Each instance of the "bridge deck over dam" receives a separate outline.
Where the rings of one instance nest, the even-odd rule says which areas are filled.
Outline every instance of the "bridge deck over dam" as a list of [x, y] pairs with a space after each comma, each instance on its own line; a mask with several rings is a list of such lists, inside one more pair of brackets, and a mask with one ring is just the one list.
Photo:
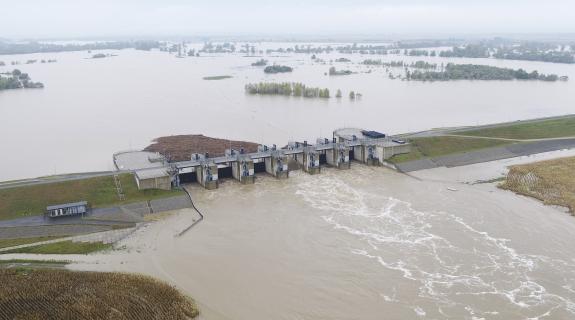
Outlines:
[[395, 155], [410, 152], [410, 143], [388, 137], [378, 132], [347, 128], [334, 131], [332, 139], [318, 139], [315, 145], [306, 143], [290, 142], [287, 146], [280, 148], [273, 146], [260, 145], [257, 152], [246, 153], [242, 150], [227, 149], [224, 156], [211, 157], [207, 154], [190, 153], [190, 161], [167, 162], [165, 157], [157, 153], [141, 151], [127, 151], [114, 154], [114, 163], [117, 169], [134, 172], [139, 189], [150, 189], [157, 188], [166, 189], [179, 186], [184, 183], [198, 182], [207, 189], [214, 189], [218, 187], [218, 180], [223, 176], [230, 176], [243, 183], [254, 183], [256, 172], [266, 172], [278, 178], [288, 178], [290, 170], [288, 164], [297, 163], [299, 168], [311, 174], [321, 173], [321, 167], [325, 165], [342, 169], [349, 169], [351, 159], [372, 166], [382, 165], [384, 161]]

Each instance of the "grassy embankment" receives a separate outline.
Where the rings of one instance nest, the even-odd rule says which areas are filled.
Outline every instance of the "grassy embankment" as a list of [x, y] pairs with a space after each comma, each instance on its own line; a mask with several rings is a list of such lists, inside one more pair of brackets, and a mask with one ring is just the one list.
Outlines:
[[77, 272], [62, 270], [19, 268], [13, 269], [0, 269], [0, 306], [0, 319], [152, 319], [192, 319], [198, 316], [199, 312], [194, 301], [167, 284], [146, 276], [117, 273]]
[[93, 207], [105, 207], [174, 196], [183, 195], [183, 191], [175, 190], [168, 191], [160, 190], [138, 190], [133, 175], [129, 174], [119, 175], [125, 196], [125, 200], [119, 200], [112, 175], [87, 179], [19, 187], [4, 189], [0, 189], [0, 220], [13, 219], [26, 216], [42, 214], [48, 205], [73, 202], [85, 200]]
[[70, 263], [68, 261], [56, 260], [43, 260], [23, 259], [11, 259], [7, 260], [0, 260], [0, 268], [4, 267], [7, 265], [15, 264], [22, 265], [22, 267], [26, 267], [26, 265], [28, 265], [33, 268], [37, 265], [44, 265], [63, 266]]
[[410, 139], [412, 145], [412, 149], [411, 153], [398, 155], [390, 159], [391, 162], [396, 163], [400, 163], [430, 157], [435, 157], [466, 152], [493, 147], [509, 144], [511, 142], [507, 141], [494, 139], [472, 138], [464, 137], [442, 136], [435, 137], [430, 137]]
[[15, 246], [23, 245], [28, 244], [45, 241], [54, 240], [62, 237], [34, 237], [32, 238], [28, 238], [6, 239], [0, 239], [0, 249]]
[[[515, 143], [520, 143], [520, 140], [557, 138], [564, 137], [575, 137], [575, 116], [556, 119], [535, 121], [521, 122], [497, 126], [489, 128], [471, 129], [454, 133], [459, 136], [441, 136], [409, 139], [412, 144], [412, 152], [408, 154], [399, 155], [392, 158], [390, 162], [399, 163], [430, 157], [436, 157], [472, 151]], [[497, 139], [515, 139], [518, 141], [502, 140]]]
[[547, 204], [563, 206], [568, 208], [572, 214], [575, 214], [575, 157], [563, 158], [543, 161], [527, 164], [511, 166], [506, 179], [499, 187], [510, 190], [520, 194], [536, 198]]
[[92, 243], [86, 242], [61, 241], [61, 242], [52, 243], [34, 246], [19, 248], [6, 251], [0, 252], [0, 254], [12, 254], [17, 253], [40, 254], [87, 254], [95, 252], [112, 248], [112, 244], [105, 244], [102, 242], [96, 242]]
[[500, 126], [489, 128], [458, 132], [458, 134], [469, 136], [475, 136], [512, 139], [540, 139], [566, 137], [575, 137], [575, 116], [557, 119], [536, 121], [524, 123], [519, 122], [514, 124]]

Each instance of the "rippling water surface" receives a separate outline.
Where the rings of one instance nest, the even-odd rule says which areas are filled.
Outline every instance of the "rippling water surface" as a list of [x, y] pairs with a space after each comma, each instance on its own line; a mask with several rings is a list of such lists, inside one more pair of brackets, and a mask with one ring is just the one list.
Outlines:
[[[356, 166], [350, 171], [325, 170], [319, 177], [296, 172], [288, 181], [280, 182], [263, 176], [254, 187], [226, 183], [215, 193], [197, 191], [198, 200], [208, 218], [184, 239], [176, 241], [169, 253], [157, 252], [159, 261], [178, 282], [203, 304], [231, 318], [244, 319], [410, 319], [419, 317], [433, 319], [501, 319], [532, 318], [567, 319], [575, 316], [575, 267], [572, 230], [575, 226], [572, 217], [533, 201], [487, 187], [461, 185], [458, 192], [447, 191], [448, 183], [421, 181], [382, 169]], [[193, 270], [193, 275], [181, 276], [182, 270]]]

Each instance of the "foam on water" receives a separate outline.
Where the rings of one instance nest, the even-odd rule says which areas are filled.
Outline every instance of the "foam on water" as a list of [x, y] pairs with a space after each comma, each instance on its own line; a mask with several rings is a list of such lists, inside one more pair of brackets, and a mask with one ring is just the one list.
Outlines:
[[[564, 261], [542, 256], [520, 254], [512, 247], [509, 240], [492, 236], [487, 232], [473, 226], [474, 222], [466, 221], [455, 213], [438, 211], [419, 211], [413, 208], [411, 203], [384, 195], [381, 189], [358, 188], [349, 184], [343, 175], [324, 174], [320, 178], [301, 179], [296, 192], [305, 202], [321, 212], [323, 220], [332, 226], [336, 232], [343, 232], [357, 238], [356, 247], [349, 252], [376, 262], [391, 272], [396, 272], [404, 279], [415, 282], [419, 288], [417, 301], [423, 299], [431, 303], [410, 306], [415, 314], [422, 317], [432, 314], [447, 317], [464, 314], [473, 319], [492, 318], [499, 315], [502, 307], [508, 315], [528, 317], [535, 319], [552, 316], [557, 312], [575, 317], [575, 298], [572, 281], [575, 277], [573, 261]], [[535, 274], [542, 271], [548, 273], [563, 274], [563, 290], [559, 293], [549, 291], [544, 284]], [[391, 292], [379, 293], [387, 303], [398, 303], [409, 305], [409, 301], [399, 301], [397, 290], [402, 290], [390, 282]]]

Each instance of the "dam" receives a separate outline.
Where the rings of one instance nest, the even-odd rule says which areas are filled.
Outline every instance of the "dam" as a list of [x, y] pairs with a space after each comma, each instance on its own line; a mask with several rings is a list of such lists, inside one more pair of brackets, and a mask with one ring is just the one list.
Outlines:
[[243, 184], [255, 183], [256, 173], [266, 173], [280, 179], [288, 179], [290, 171], [300, 169], [310, 174], [321, 174], [321, 168], [327, 166], [343, 170], [350, 168], [350, 161], [356, 161], [369, 166], [381, 166], [388, 159], [395, 155], [411, 152], [411, 146], [407, 142], [389, 137], [382, 133], [352, 128], [336, 129], [331, 139], [325, 138], [319, 138], [314, 145], [307, 142], [290, 142], [284, 147], [260, 145], [257, 152], [248, 153], [242, 150], [227, 149], [224, 155], [213, 157], [206, 153], [190, 153], [190, 159], [185, 161], [171, 162], [167, 161], [165, 156], [158, 153], [139, 151], [127, 151], [114, 154], [113, 159], [117, 170], [133, 172], [139, 189], [163, 189], [178, 188], [183, 184], [196, 182], [208, 189], [217, 189], [221, 178], [233, 178]]

